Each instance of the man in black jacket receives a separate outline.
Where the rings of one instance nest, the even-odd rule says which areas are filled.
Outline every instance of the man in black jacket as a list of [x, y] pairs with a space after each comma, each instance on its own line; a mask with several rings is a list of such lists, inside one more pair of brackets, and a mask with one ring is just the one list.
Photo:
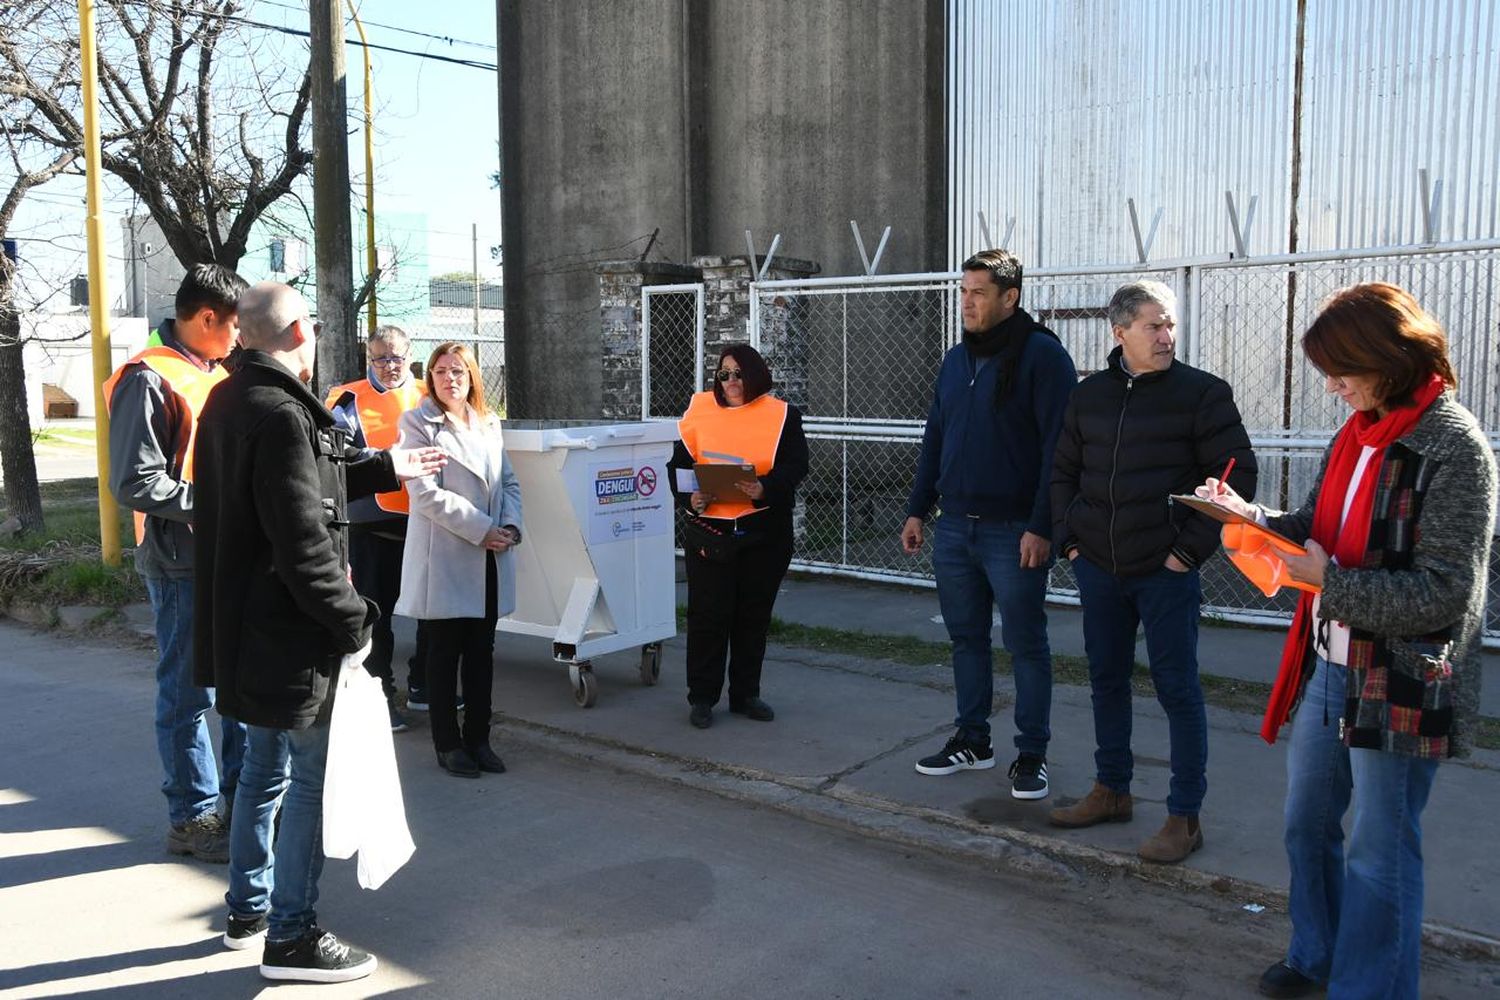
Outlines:
[[[218, 686], [218, 711], [247, 724], [248, 741], [230, 829], [229, 916], [224, 945], [244, 950], [265, 937], [261, 974], [267, 978], [332, 983], [373, 973], [377, 960], [316, 927], [314, 907], [323, 858], [320, 833], [332, 683], [342, 658], [365, 649], [380, 610], [357, 594], [347, 574], [346, 498], [399, 488], [400, 480], [436, 470], [443, 462], [439, 450], [360, 452], [308, 388], [315, 348], [314, 326], [302, 297], [288, 286], [264, 282], [246, 291], [239, 301], [240, 336], [245, 349], [234, 372], [211, 393], [201, 416], [196, 444], [197, 494], [194, 658], [197, 683]], [[280, 823], [273, 860], [270, 840], [280, 799]]]
[[1206, 788], [1207, 723], [1195, 652], [1201, 591], [1198, 568], [1219, 547], [1218, 523], [1167, 501], [1170, 494], [1185, 494], [1235, 461], [1229, 481], [1243, 497], [1254, 494], [1256, 462], [1229, 386], [1223, 380], [1175, 360], [1175, 294], [1160, 282], [1142, 281], [1122, 286], [1112, 298], [1107, 311], [1116, 343], [1106, 368], [1081, 382], [1069, 402], [1053, 460], [1050, 498], [1059, 550], [1071, 560], [1082, 600], [1096, 737], [1096, 783], [1084, 800], [1051, 811], [1051, 823], [1072, 828], [1132, 818], [1131, 687], [1136, 630], [1144, 624], [1152, 681], [1169, 723], [1172, 773], [1164, 828], [1139, 848], [1143, 860], [1178, 863], [1203, 844], [1198, 814]]

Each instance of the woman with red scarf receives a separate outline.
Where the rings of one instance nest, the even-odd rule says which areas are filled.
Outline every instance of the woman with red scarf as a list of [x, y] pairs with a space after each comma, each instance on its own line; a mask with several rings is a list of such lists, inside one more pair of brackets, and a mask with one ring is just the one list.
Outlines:
[[[1335, 293], [1302, 339], [1304, 352], [1353, 412], [1326, 452], [1320, 477], [1302, 509], [1282, 514], [1251, 505], [1213, 478], [1199, 492], [1304, 544], [1308, 554], [1286, 558], [1291, 577], [1322, 589], [1301, 595], [1261, 733], [1271, 743], [1292, 713], [1285, 823], [1293, 933], [1286, 957], [1263, 973], [1259, 990], [1266, 996], [1293, 997], [1312, 993], [1326, 983], [1329, 997], [1416, 998], [1418, 989], [1423, 887], [1420, 819], [1441, 759], [1466, 753], [1479, 702], [1481, 636], [1489, 556], [1495, 527], [1497, 478], [1494, 456], [1476, 419], [1454, 399], [1455, 380], [1442, 328], [1407, 291], [1393, 285], [1371, 282]], [[1341, 824], [1352, 797], [1357, 806], [1346, 844]]]

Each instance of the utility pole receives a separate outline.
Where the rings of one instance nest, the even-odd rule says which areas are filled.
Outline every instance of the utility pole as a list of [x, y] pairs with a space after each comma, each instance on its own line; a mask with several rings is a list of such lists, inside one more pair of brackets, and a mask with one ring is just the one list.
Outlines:
[[309, 0], [312, 81], [312, 115], [315, 254], [317, 313], [323, 329], [318, 341], [315, 389], [319, 395], [328, 387], [352, 379], [358, 374], [359, 364], [354, 326], [351, 216], [349, 208], [350, 176], [348, 158], [346, 75], [342, 0]]

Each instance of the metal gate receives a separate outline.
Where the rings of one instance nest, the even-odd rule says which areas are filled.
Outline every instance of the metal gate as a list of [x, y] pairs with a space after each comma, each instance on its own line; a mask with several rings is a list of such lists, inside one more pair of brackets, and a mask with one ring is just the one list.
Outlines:
[[[1083, 374], [1099, 369], [1111, 347], [1104, 307], [1117, 286], [1144, 276], [1165, 282], [1179, 295], [1179, 357], [1230, 382], [1261, 465], [1259, 496], [1270, 506], [1294, 508], [1307, 496], [1326, 444], [1345, 416], [1301, 357], [1297, 341], [1329, 293], [1350, 283], [1380, 279], [1404, 285], [1445, 325], [1459, 379], [1459, 398], [1492, 434], [1491, 443], [1500, 452], [1500, 242], [1343, 254], [1313, 254], [1137, 267], [1097, 267], [1027, 272], [1022, 297], [1024, 307], [1058, 334]], [[931, 583], [929, 556], [906, 557], [897, 541], [935, 377], [943, 355], [959, 335], [957, 292], [961, 272], [928, 274], [770, 281], [751, 285], [751, 339], [767, 357], [782, 392], [803, 410], [811, 457], [794, 566], [805, 571], [910, 583]], [[1204, 614], [1240, 622], [1279, 623], [1288, 619], [1295, 603], [1288, 592], [1267, 600], [1220, 556], [1203, 568]], [[1500, 549], [1491, 564], [1486, 644], [1500, 647]], [[1061, 602], [1077, 602], [1069, 565], [1054, 569], [1051, 596]]]
[[705, 304], [704, 286], [700, 283], [643, 286], [641, 312], [641, 416], [643, 420], [677, 420], [684, 412], [693, 393], [702, 390], [704, 383], [704, 350]]

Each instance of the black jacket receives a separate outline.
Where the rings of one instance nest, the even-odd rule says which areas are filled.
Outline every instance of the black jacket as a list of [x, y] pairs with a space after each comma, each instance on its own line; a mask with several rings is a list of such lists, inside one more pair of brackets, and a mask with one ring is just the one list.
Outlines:
[[1202, 515], [1169, 503], [1169, 494], [1189, 493], [1209, 477], [1219, 477], [1231, 456], [1236, 460], [1229, 482], [1245, 499], [1253, 499], [1257, 478], [1257, 464], [1229, 386], [1220, 378], [1177, 361], [1165, 371], [1129, 376], [1120, 364], [1121, 348], [1110, 353], [1107, 367], [1082, 381], [1071, 396], [1053, 459], [1051, 497], [1055, 541], [1064, 556], [1076, 548], [1091, 562], [1121, 577], [1141, 576], [1159, 569], [1170, 553], [1192, 568], [1210, 557], [1219, 545], [1219, 524]]
[[280, 729], [305, 729], [317, 719], [329, 700], [330, 680], [342, 656], [362, 649], [380, 610], [357, 594], [347, 575], [347, 497], [398, 488], [388, 453], [353, 450], [330, 413], [292, 373], [263, 352], [246, 350], [237, 369], [211, 393], [201, 415], [195, 448], [195, 682], [217, 688], [217, 711], [248, 724]]

